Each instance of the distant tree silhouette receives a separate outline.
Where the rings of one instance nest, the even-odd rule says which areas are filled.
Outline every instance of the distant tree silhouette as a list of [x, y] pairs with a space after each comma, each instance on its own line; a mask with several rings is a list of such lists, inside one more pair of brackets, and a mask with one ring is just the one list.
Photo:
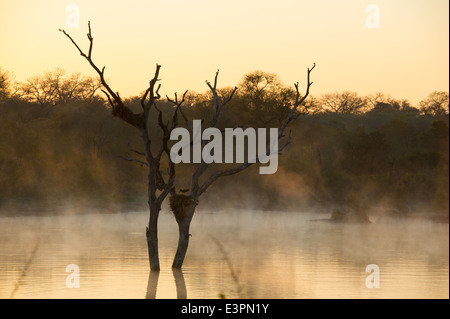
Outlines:
[[331, 93], [322, 95], [320, 101], [322, 107], [325, 112], [330, 112], [346, 114], [359, 114], [365, 111], [367, 104], [365, 98], [358, 96], [358, 94], [354, 92], [349, 91], [345, 91], [340, 93]]
[[2, 100], [10, 96], [11, 86], [11, 81], [12, 81], [10, 73], [6, 71], [2, 70], [2, 68], [0, 68], [0, 100]]
[[64, 104], [75, 101], [81, 101], [92, 102], [97, 91], [101, 85], [99, 82], [89, 77], [82, 77], [80, 73], [75, 73], [69, 76], [67, 76], [65, 71], [59, 68], [51, 72], [47, 72], [42, 76], [35, 76], [29, 79], [24, 83], [20, 85], [19, 93], [21, 97], [27, 99], [28, 101], [44, 105], [49, 105]]
[[[259, 127], [268, 127], [277, 125], [281, 125], [284, 120], [289, 113], [291, 107], [295, 102], [296, 96], [296, 92], [293, 88], [285, 86], [280, 80], [276, 74], [264, 72], [259, 70], [245, 74], [238, 86], [238, 90], [235, 105], [230, 106], [230, 108], [235, 107], [238, 114], [244, 110], [249, 114], [249, 120]], [[297, 114], [304, 114], [308, 113], [304, 103], [297, 110]]]
[[381, 92], [377, 92], [377, 93], [369, 95], [365, 98], [367, 105], [367, 112], [390, 112], [394, 111], [409, 112], [417, 113], [418, 109], [412, 106], [411, 105], [408, 100], [398, 100], [394, 98], [389, 95], [386, 95]]
[[272, 104], [272, 107], [289, 107], [295, 102], [296, 92], [291, 88], [284, 85], [276, 74], [260, 71], [256, 71], [245, 74], [238, 86], [238, 94], [248, 100], [249, 104], [257, 108], [261, 106], [258, 104]]
[[449, 93], [441, 91], [435, 91], [430, 93], [428, 97], [421, 101], [420, 100], [419, 106], [420, 110], [423, 114], [432, 116], [437, 117], [445, 117], [449, 115]]

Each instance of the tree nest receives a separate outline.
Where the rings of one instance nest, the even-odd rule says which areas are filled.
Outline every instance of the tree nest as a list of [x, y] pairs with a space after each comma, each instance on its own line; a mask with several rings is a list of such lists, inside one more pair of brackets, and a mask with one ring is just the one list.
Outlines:
[[192, 200], [190, 196], [186, 195], [178, 194], [174, 194], [176, 195], [171, 195], [169, 199], [169, 204], [172, 211], [175, 217], [177, 222], [180, 223], [184, 218], [187, 214], [187, 211], [191, 204], [192, 204]]

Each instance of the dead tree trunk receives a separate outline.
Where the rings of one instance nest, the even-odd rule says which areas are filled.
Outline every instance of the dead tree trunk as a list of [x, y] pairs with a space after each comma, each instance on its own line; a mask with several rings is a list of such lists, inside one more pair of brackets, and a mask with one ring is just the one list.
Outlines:
[[148, 227], [146, 227], [146, 235], [148, 250], [149, 262], [151, 270], [159, 270], [160, 268], [159, 262], [158, 241], [158, 225], [159, 209], [155, 208], [150, 205], [150, 216], [149, 220]]
[[191, 211], [182, 221], [177, 221], [179, 230], [179, 237], [177, 249], [175, 256], [173, 261], [172, 268], [178, 269], [182, 267], [188, 247], [189, 243], [189, 237], [192, 235], [189, 233], [190, 225], [195, 211]]
[[177, 224], [178, 224], [179, 234], [178, 246], [172, 266], [172, 268], [177, 269], [181, 268], [186, 254], [189, 243], [189, 237], [191, 236], [189, 232], [190, 226], [195, 210], [196, 204], [190, 196], [182, 194], [172, 194], [169, 199], [171, 209], [175, 217]]

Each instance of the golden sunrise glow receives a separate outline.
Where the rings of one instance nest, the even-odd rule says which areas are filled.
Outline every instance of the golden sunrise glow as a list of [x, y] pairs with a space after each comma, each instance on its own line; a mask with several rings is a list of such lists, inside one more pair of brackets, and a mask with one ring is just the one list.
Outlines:
[[[124, 96], [137, 95], [145, 89], [157, 63], [161, 64], [162, 94], [169, 94], [188, 90], [206, 92], [205, 80], [212, 79], [216, 70], [221, 69], [220, 86], [235, 86], [244, 74], [257, 69], [278, 74], [286, 85], [299, 81], [304, 84], [306, 68], [317, 62], [312, 95], [349, 90], [365, 95], [381, 91], [398, 99], [408, 99], [414, 106], [434, 90], [448, 91], [449, 65], [449, 2], [445, 0], [381, 0], [371, 1], [351, 0], [339, 1], [323, 0], [315, 1], [281, 0], [277, 1], [257, 0], [169, 0], [165, 1], [145, 0], [70, 0], [1, 0], [0, 5], [0, 66], [14, 74], [17, 81], [23, 81], [33, 76], [60, 67], [70, 72], [81, 72], [87, 75], [95, 75], [90, 67], [58, 29], [63, 28], [87, 49], [87, 20], [91, 21], [94, 40], [94, 61], [100, 66], [106, 65], [106, 75], [112, 87]], [[365, 10], [370, 3], [379, 7], [379, 28], [368, 28], [366, 21], [371, 13]], [[67, 19], [73, 12], [66, 12], [70, 3], [79, 8], [79, 28], [67, 26]]]

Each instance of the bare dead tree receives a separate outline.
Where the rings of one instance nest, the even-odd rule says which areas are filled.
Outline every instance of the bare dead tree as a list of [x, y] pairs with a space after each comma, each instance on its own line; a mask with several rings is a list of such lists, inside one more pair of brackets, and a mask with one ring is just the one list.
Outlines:
[[[157, 106], [155, 102], [161, 98], [159, 93], [160, 85], [156, 87], [161, 66], [157, 64], [155, 73], [141, 99], [142, 112], [134, 113], [125, 105], [118, 92], [114, 92], [108, 84], [104, 77], [105, 67], [101, 69], [92, 61], [93, 39], [89, 22], [87, 37], [89, 41], [88, 53], [83, 52], [72, 37], [63, 30], [59, 30], [73, 43], [82, 57], [86, 59], [99, 76], [101, 82], [104, 89], [102, 91], [106, 96], [112, 109], [112, 114], [136, 128], [140, 133], [144, 147], [144, 153], [128, 147], [131, 152], [145, 157], [145, 162], [134, 157], [126, 158], [127, 160], [136, 162], [148, 168], [148, 202], [150, 213], [149, 223], [146, 232], [148, 247], [150, 266], [152, 270], [159, 270], [157, 223], [162, 203], [170, 193], [170, 204], [179, 228], [179, 241], [172, 267], [177, 269], [182, 267], [189, 243], [189, 228], [200, 196], [216, 181], [221, 177], [234, 175], [246, 169], [259, 160], [246, 162], [232, 168], [222, 169], [211, 172], [208, 176], [201, 178], [212, 164], [203, 162], [197, 166], [191, 177], [191, 186], [189, 196], [184, 189], [182, 194], [177, 194], [174, 188], [175, 178], [175, 166], [170, 157], [169, 143], [171, 133], [177, 126], [180, 113], [188, 129], [193, 134], [193, 129], [182, 107], [186, 97], [187, 90], [179, 100], [176, 93], [174, 100], [167, 97], [167, 101], [173, 104], [174, 110], [171, 121], [164, 122], [161, 110]], [[295, 101], [279, 129], [277, 139], [285, 141], [276, 149], [268, 148], [266, 156], [281, 152], [291, 141], [291, 134], [286, 138], [285, 131], [290, 122], [294, 119], [299, 107], [308, 96], [311, 85], [310, 76], [315, 67], [315, 63], [307, 72], [307, 80], [306, 91], [304, 95], [300, 94], [298, 82], [294, 84], [296, 94]], [[217, 85], [219, 72], [218, 70], [212, 83], [205, 81], [212, 95], [213, 105], [213, 112], [209, 127], [215, 127], [225, 106], [233, 99], [238, 87], [233, 88], [227, 96], [219, 97]], [[162, 132], [161, 146], [155, 151], [149, 132], [149, 121], [151, 109], [158, 113], [158, 125]], [[163, 177], [160, 167], [163, 155], [168, 158], [168, 177], [167, 182]], [[203, 145], [208, 144], [202, 140]]]
[[[140, 160], [134, 157], [127, 158], [127, 160], [137, 162], [147, 167], [148, 184], [147, 191], [150, 215], [148, 224], [146, 231], [150, 268], [153, 270], [160, 270], [158, 247], [158, 242], [157, 223], [162, 204], [168, 194], [174, 192], [175, 170], [175, 166], [170, 160], [170, 154], [168, 144], [171, 132], [178, 124], [178, 112], [184, 101], [187, 92], [185, 92], [180, 102], [176, 96], [175, 100], [170, 100], [175, 106], [171, 121], [164, 123], [162, 116], [162, 111], [158, 109], [156, 103], [161, 97], [159, 93], [160, 85], [156, 86], [161, 66], [157, 64], [155, 73], [140, 101], [142, 108], [141, 113], [135, 113], [127, 106], [124, 103], [118, 92], [116, 92], [110, 87], [105, 78], [105, 66], [101, 70], [92, 59], [92, 53], [94, 40], [89, 21], [87, 37], [89, 42], [88, 52], [85, 53], [65, 30], [60, 30], [73, 44], [79, 52], [81, 56], [87, 60], [91, 66], [97, 73], [103, 88], [102, 91], [105, 95], [112, 109], [112, 115], [117, 117], [136, 128], [139, 132], [142, 139], [144, 152], [133, 150], [129, 144], [128, 147], [131, 152], [143, 156], [145, 160]], [[158, 117], [158, 124], [163, 134], [160, 147], [155, 147], [152, 143], [152, 139], [149, 133], [149, 121], [152, 109]], [[166, 181], [160, 168], [163, 155], [166, 155], [169, 161], [168, 176]]]

